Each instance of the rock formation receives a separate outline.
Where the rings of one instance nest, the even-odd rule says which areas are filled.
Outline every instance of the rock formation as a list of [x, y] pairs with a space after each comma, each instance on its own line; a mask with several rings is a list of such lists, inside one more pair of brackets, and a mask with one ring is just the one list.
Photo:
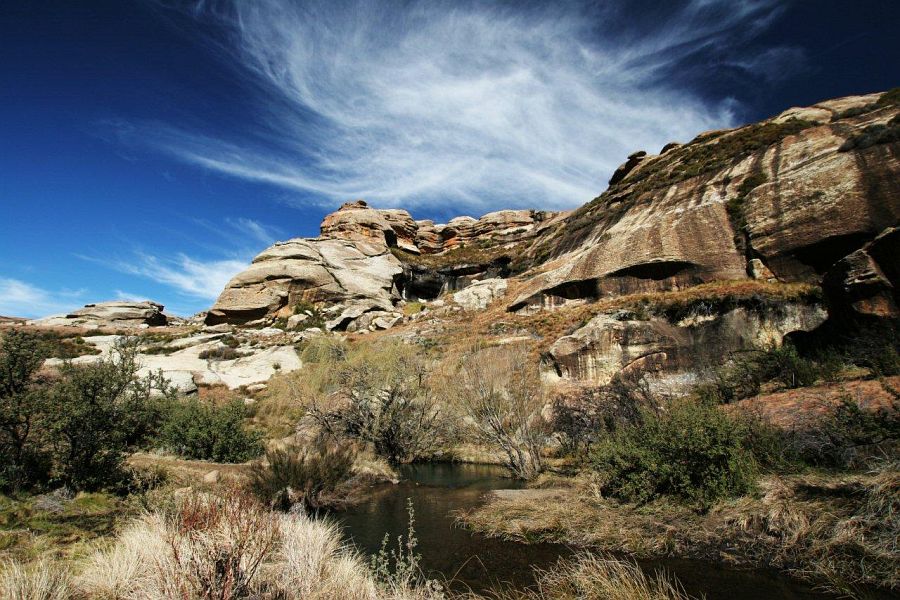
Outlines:
[[679, 374], [687, 374], [686, 383], [691, 384], [697, 372], [707, 366], [718, 364], [725, 357], [736, 351], [780, 345], [787, 334], [799, 331], [809, 331], [822, 324], [828, 316], [823, 307], [815, 304], [789, 302], [777, 306], [735, 307], [723, 312], [698, 313], [674, 322], [661, 316], [644, 318], [627, 311], [598, 315], [572, 333], [559, 339], [551, 346], [548, 358], [555, 375], [561, 378], [586, 381], [601, 385], [609, 383], [616, 374], [631, 372], [652, 373], [668, 392], [678, 392]]
[[830, 266], [898, 222], [900, 215], [900, 163], [896, 141], [846, 149], [846, 141], [898, 118], [897, 100], [885, 101], [877, 94], [823, 102], [808, 108], [793, 108], [769, 120], [732, 130], [703, 133], [687, 145], [673, 146], [659, 156], [634, 155], [618, 170], [608, 191], [568, 216], [535, 240], [524, 263], [542, 267], [510, 304], [512, 310], [531, 304], [553, 304], [573, 298], [591, 298], [647, 290], [674, 289], [703, 282], [758, 277], [789, 281], [819, 282]]
[[470, 244], [483, 248], [517, 244], [534, 236], [541, 223], [557, 214], [528, 210], [509, 210], [490, 213], [480, 218], [459, 217], [442, 226], [426, 221], [416, 221], [404, 210], [371, 208], [362, 200], [346, 203], [322, 221], [319, 238], [299, 238], [277, 243], [257, 256], [248, 268], [230, 281], [206, 316], [206, 324], [226, 323], [241, 324], [291, 317], [298, 306], [312, 304], [322, 306], [328, 329], [355, 331], [390, 327], [399, 319], [395, 306], [406, 297], [435, 297], [442, 292], [460, 289], [476, 279], [507, 274], [502, 268], [494, 268], [494, 259], [484, 262], [465, 260], [440, 269], [404, 264], [394, 255], [442, 255]]
[[58, 315], [30, 321], [29, 324], [45, 326], [71, 326], [93, 328], [105, 328], [151, 326], [165, 326], [168, 322], [168, 318], [163, 312], [164, 306], [155, 302], [147, 301], [138, 302], [124, 301], [112, 301], [84, 305], [83, 308], [64, 315]]
[[[477, 219], [463, 215], [443, 224], [415, 219], [405, 210], [372, 208], [362, 201], [349, 202], [323, 220], [320, 238], [288, 240], [266, 250], [230, 282], [206, 317], [206, 323], [266, 323], [293, 316], [297, 307], [316, 305], [328, 329], [352, 331], [390, 327], [401, 321], [400, 305], [406, 300], [430, 300], [451, 291], [468, 310], [479, 310], [506, 293], [505, 279], [516, 275], [515, 296], [503, 300], [509, 310], [549, 308], [572, 301], [587, 302], [609, 296], [680, 289], [708, 282], [748, 280], [826, 284], [829, 306], [860, 314], [897, 317], [897, 226], [900, 216], [898, 141], [883, 132], [899, 126], [900, 94], [894, 92], [826, 101], [806, 108], [793, 108], [765, 121], [729, 130], [704, 132], [686, 144], [670, 143], [656, 156], [637, 151], [615, 172], [605, 193], [569, 214], [527, 210], [495, 211]], [[570, 338], [557, 348], [559, 365], [565, 365], [573, 342]], [[628, 325], [628, 336], [648, 329], [649, 323]], [[604, 322], [610, 336], [624, 326]], [[776, 326], [746, 322], [747, 328]]]

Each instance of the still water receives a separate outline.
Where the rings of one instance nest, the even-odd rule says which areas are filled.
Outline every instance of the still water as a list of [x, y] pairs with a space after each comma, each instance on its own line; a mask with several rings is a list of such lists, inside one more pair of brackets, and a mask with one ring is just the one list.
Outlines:
[[[401, 484], [376, 486], [364, 503], [337, 515], [347, 537], [367, 556], [379, 550], [384, 534], [388, 532], [394, 545], [399, 534], [405, 535], [408, 527], [407, 498], [412, 501], [415, 514], [415, 529], [422, 568], [430, 578], [451, 582], [452, 589], [486, 592], [504, 584], [521, 588], [534, 583], [533, 568], [548, 568], [561, 557], [571, 555], [572, 551], [562, 545], [550, 544], [529, 545], [487, 538], [470, 532], [455, 525], [454, 512], [469, 509], [484, 501], [485, 492], [496, 489], [521, 487], [517, 482], [504, 477], [504, 469], [493, 465], [431, 464], [405, 465], [401, 470]], [[773, 572], [729, 569], [721, 565], [689, 560], [642, 561], [641, 566], [648, 571], [664, 570], [675, 575], [690, 595], [714, 600], [756, 600], [781, 598], [792, 600], [831, 598], [789, 578]]]

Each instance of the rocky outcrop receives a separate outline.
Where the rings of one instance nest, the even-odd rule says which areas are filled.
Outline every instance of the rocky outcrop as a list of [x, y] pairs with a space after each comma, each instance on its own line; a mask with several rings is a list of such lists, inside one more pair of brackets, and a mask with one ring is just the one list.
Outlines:
[[381, 245], [395, 246], [397, 237], [392, 226], [381, 212], [371, 208], [362, 200], [344, 203], [337, 211], [326, 216], [320, 226], [320, 230], [322, 238], [333, 238], [353, 241], [370, 242]]
[[507, 280], [499, 278], [493, 278], [480, 281], [476, 281], [471, 284], [462, 290], [453, 294], [453, 300], [464, 309], [469, 311], [478, 310], [483, 310], [496, 299], [504, 295], [507, 288]]
[[[355, 312], [355, 318], [371, 310], [391, 311], [398, 297], [394, 283], [404, 269], [381, 239], [372, 241], [318, 238], [297, 239], [277, 243], [257, 256], [246, 270], [233, 277], [206, 316], [206, 324], [229, 323], [241, 324], [260, 319], [290, 317], [299, 304], [321, 304], [325, 313], [337, 318], [351, 307]], [[347, 327], [346, 317], [335, 323], [333, 328]]]
[[833, 264], [900, 220], [900, 162], [897, 142], [888, 141], [846, 151], [845, 140], [896, 118], [900, 107], [876, 94], [824, 102], [808, 108], [793, 108], [769, 120], [728, 131], [705, 132], [688, 144], [671, 147], [659, 156], [635, 155], [617, 172], [608, 191], [541, 233], [521, 261], [533, 274], [509, 307], [514, 310], [530, 305], [552, 305], [573, 298], [592, 298], [625, 293], [679, 288], [705, 282], [756, 277], [786, 281], [818, 282]]
[[599, 315], [571, 334], [560, 338], [551, 346], [548, 359], [553, 372], [557, 377], [605, 385], [618, 373], [650, 373], [671, 375], [678, 373], [692, 372], [721, 363], [724, 358], [737, 351], [781, 344], [785, 335], [799, 331], [810, 331], [824, 322], [827, 315], [821, 306], [799, 303], [789, 303], [774, 307], [736, 307], [722, 313], [698, 314], [673, 322], [658, 316], [641, 319], [627, 311]]
[[95, 328], [138, 327], [163, 326], [167, 324], [168, 318], [163, 312], [164, 306], [158, 303], [150, 301], [135, 302], [127, 301], [111, 301], [84, 305], [83, 308], [64, 315], [58, 315], [30, 321], [29, 324], [44, 326], [67, 326]]
[[867, 316], [896, 318], [900, 317], [900, 237], [900, 228], [894, 227], [887, 229], [872, 241], [848, 255], [833, 265], [824, 278], [824, 289], [829, 301], [831, 312], [837, 316]]
[[525, 210], [492, 212], [480, 218], [459, 217], [442, 226], [428, 221], [414, 221], [407, 211], [393, 209], [377, 210], [360, 200], [346, 203], [322, 221], [320, 238], [296, 239], [277, 243], [257, 256], [248, 268], [230, 281], [206, 316], [205, 324], [271, 322], [275, 318], [291, 318], [299, 305], [315, 304], [321, 308], [328, 329], [352, 331], [391, 327], [402, 316], [394, 309], [401, 300], [421, 297], [434, 298], [441, 293], [461, 289], [474, 280], [507, 275], [509, 259], [496, 258], [472, 262], [467, 256], [440, 268], [401, 263], [391, 250], [395, 248], [414, 255], [434, 255], [473, 244], [479, 247], [492, 247], [518, 243], [533, 236], [542, 222], [556, 214]]

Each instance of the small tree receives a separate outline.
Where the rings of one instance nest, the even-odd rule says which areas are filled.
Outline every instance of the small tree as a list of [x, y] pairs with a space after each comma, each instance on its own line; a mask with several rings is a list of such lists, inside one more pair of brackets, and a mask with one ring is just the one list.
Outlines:
[[153, 436], [169, 402], [173, 401], [175, 392], [160, 374], [138, 378], [137, 346], [135, 341], [122, 340], [113, 350], [110, 356], [84, 366], [65, 362], [60, 369], [60, 380], [47, 391], [48, 409], [53, 411], [48, 418], [48, 431], [53, 448], [55, 477], [58, 482], [76, 489], [95, 490], [117, 482], [121, 475], [121, 467], [127, 451], [142, 444]]
[[48, 459], [42, 443], [42, 421], [46, 413], [44, 406], [44, 397], [40, 392], [40, 384], [35, 375], [46, 356], [46, 349], [38, 337], [17, 329], [10, 329], [5, 332], [0, 340], [0, 457], [0, 489], [16, 489], [34, 484], [46, 477]]
[[524, 345], [474, 349], [463, 358], [456, 383], [460, 401], [472, 425], [477, 438], [502, 452], [505, 457], [505, 466], [518, 478], [531, 479], [542, 471], [541, 449], [547, 441], [549, 429], [541, 414], [545, 402], [537, 362], [532, 360]]

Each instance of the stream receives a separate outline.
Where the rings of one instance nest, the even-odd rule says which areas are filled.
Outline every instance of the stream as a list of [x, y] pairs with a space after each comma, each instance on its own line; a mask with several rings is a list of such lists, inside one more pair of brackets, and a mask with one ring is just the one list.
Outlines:
[[[533, 568], [549, 568], [561, 557], [571, 555], [572, 551], [559, 544], [525, 544], [488, 538], [455, 526], [453, 512], [477, 507], [488, 490], [523, 487], [518, 482], [504, 477], [504, 469], [493, 465], [426, 463], [401, 467], [401, 484], [375, 486], [367, 500], [351, 509], [335, 515], [344, 528], [345, 536], [367, 556], [378, 552], [385, 534], [389, 534], [394, 548], [398, 534], [406, 535], [408, 526], [407, 499], [412, 500], [415, 516], [415, 529], [422, 568], [429, 578], [450, 582], [451, 588], [457, 591], [487, 592], [505, 585], [520, 589], [534, 583]], [[758, 570], [739, 570], [718, 564], [692, 560], [667, 559], [640, 562], [641, 567], [648, 572], [663, 570], [676, 576], [690, 595], [715, 600], [756, 600], [780, 598], [794, 600], [834, 598], [774, 571]]]

